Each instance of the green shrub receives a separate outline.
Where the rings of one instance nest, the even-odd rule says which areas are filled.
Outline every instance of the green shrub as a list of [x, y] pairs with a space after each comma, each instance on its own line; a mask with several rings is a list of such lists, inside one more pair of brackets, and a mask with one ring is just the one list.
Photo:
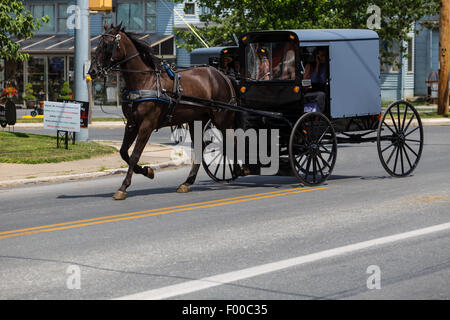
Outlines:
[[27, 101], [31, 101], [36, 100], [36, 96], [35, 98], [34, 93], [31, 82], [25, 85], [25, 93], [23, 97], [23, 99]]
[[64, 100], [72, 100], [72, 91], [69, 86], [69, 84], [66, 80], [66, 82], [64, 82], [63, 87], [61, 90], [60, 94], [60, 98]]

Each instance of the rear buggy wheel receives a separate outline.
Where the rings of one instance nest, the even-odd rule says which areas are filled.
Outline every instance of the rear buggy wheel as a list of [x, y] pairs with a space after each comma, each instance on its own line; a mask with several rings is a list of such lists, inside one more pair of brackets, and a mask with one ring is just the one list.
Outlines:
[[5, 128], [7, 126], [7, 122], [2, 122], [4, 121], [0, 122], [0, 126], [3, 128]]
[[37, 112], [35, 111], [31, 111], [31, 115], [32, 117], [36, 117], [37, 116]]
[[321, 113], [315, 112], [311, 112], [303, 115], [297, 122], [294, 127], [290, 136], [289, 145], [289, 156], [292, 171], [299, 181], [305, 185], [318, 185], [323, 183], [328, 179], [332, 172], [335, 164], [337, 153], [337, 141], [334, 129], [328, 118]]
[[422, 122], [416, 109], [410, 103], [403, 101], [396, 101], [388, 107], [379, 123], [377, 134], [377, 147], [380, 160], [385, 170], [393, 177], [403, 177], [411, 174], [417, 166], [422, 154], [424, 138]]
[[206, 125], [203, 132], [203, 151], [202, 164], [204, 169], [210, 178], [215, 181], [221, 183], [230, 183], [237, 178], [236, 168], [233, 161], [226, 154], [226, 145], [224, 142], [224, 138], [220, 130], [215, 127], [210, 119]]

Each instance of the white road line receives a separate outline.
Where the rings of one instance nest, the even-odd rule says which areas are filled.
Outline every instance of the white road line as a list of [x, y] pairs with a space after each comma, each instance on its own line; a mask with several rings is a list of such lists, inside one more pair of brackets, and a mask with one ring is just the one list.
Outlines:
[[176, 296], [190, 293], [241, 280], [281, 270], [324, 259], [333, 257], [376, 246], [388, 244], [394, 242], [450, 229], [450, 223], [441, 224], [398, 234], [384, 237], [327, 250], [315, 253], [248, 268], [231, 272], [191, 281], [184, 282], [179, 284], [164, 287], [143, 292], [118, 298], [118, 300], [154, 300], [170, 298]]

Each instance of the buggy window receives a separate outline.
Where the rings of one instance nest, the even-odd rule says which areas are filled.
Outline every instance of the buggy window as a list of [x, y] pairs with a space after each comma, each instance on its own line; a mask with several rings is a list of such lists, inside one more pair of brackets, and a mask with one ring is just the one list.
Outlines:
[[245, 47], [246, 77], [252, 80], [264, 81], [277, 80], [295, 80], [295, 49], [294, 42], [291, 41], [287, 42], [266, 42], [250, 43]]

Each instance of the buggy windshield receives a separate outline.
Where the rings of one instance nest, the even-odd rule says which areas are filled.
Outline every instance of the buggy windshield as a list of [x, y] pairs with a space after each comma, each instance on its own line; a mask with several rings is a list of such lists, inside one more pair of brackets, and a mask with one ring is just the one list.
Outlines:
[[245, 53], [246, 77], [252, 80], [262, 81], [281, 80], [295, 80], [295, 51], [294, 42], [291, 41], [287, 42], [261, 42], [249, 43], [245, 48]]

